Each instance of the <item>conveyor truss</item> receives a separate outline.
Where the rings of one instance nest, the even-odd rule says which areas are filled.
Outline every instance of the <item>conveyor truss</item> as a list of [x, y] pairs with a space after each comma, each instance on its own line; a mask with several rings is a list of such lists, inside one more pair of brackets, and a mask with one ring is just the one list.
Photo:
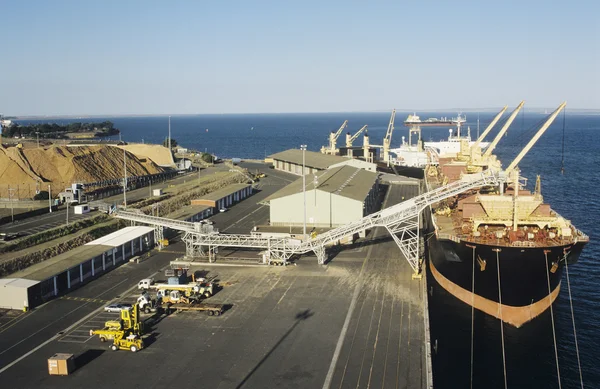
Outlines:
[[349, 224], [335, 228], [316, 236], [310, 236], [304, 241], [287, 237], [265, 237], [260, 235], [222, 234], [211, 225], [198, 222], [188, 222], [152, 216], [134, 212], [120, 210], [113, 213], [113, 217], [154, 226], [157, 237], [162, 237], [163, 227], [184, 232], [183, 240], [186, 245], [186, 257], [195, 257], [208, 255], [210, 261], [219, 247], [255, 248], [264, 250], [264, 262], [269, 264], [273, 262], [286, 263], [294, 255], [314, 252], [320, 265], [327, 261], [326, 248], [337, 243], [344, 238], [377, 227], [383, 227], [388, 231], [415, 272], [419, 274], [421, 269], [420, 248], [420, 219], [422, 211], [427, 207], [440, 201], [474, 188], [498, 184], [498, 177], [490, 169], [481, 173], [466, 175], [460, 180], [438, 188], [379, 211]]

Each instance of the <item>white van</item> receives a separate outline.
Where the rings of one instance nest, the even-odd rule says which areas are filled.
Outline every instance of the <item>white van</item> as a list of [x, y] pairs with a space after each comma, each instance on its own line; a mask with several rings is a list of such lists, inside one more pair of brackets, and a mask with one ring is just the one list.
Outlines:
[[139, 281], [138, 286], [138, 290], [145, 290], [150, 288], [155, 282], [154, 278], [147, 278]]

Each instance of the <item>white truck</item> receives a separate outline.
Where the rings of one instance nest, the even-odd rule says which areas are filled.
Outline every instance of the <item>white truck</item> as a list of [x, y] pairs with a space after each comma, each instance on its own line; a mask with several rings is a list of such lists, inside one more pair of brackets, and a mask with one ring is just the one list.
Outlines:
[[152, 288], [155, 283], [155, 282], [154, 278], [145, 278], [147, 279], [143, 279], [138, 282], [138, 290], [147, 290]]

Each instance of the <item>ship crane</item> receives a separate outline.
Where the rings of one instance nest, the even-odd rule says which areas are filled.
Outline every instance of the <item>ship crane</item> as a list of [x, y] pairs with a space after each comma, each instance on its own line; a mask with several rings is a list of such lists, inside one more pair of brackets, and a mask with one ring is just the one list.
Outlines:
[[322, 146], [321, 151], [324, 154], [329, 154], [334, 155], [338, 154], [339, 150], [337, 149], [336, 144], [337, 140], [343, 131], [347, 126], [349, 120], [345, 120], [340, 128], [335, 132], [332, 131], [329, 136], [329, 147]]
[[[554, 121], [558, 114], [563, 110], [567, 102], [563, 102], [548, 118], [546, 121], [533, 137], [517, 156], [505, 170], [505, 173], [508, 177], [508, 182], [513, 182], [513, 226], [512, 225], [513, 231], [517, 231], [518, 227], [519, 204], [518, 199], [520, 187], [519, 178], [519, 170], [517, 166], [523, 158]], [[539, 188], [536, 182], [536, 192]], [[501, 194], [503, 190], [501, 184]]]
[[366, 131], [368, 126], [366, 125], [365, 125], [360, 129], [353, 135], [352, 135], [348, 132], [346, 135], [346, 147], [348, 148], [352, 147], [352, 144], [355, 139], [364, 131]]
[[489, 146], [488, 147], [483, 155], [484, 159], [490, 156], [500, 140], [512, 123], [523, 106], [526, 101], [521, 101], [517, 108], [513, 111], [505, 124]]
[[469, 161], [467, 169], [470, 173], [481, 171], [482, 166], [488, 166], [496, 163], [499, 168], [499, 163], [497, 163], [492, 153], [498, 143], [504, 135], [522, 108], [525, 102], [521, 101], [520, 103], [511, 114], [502, 128], [488, 147], [483, 155], [481, 154], [481, 150], [478, 146], [478, 142], [482, 141], [484, 136], [491, 130], [493, 124], [495, 125], [497, 121], [506, 109], [506, 107], [498, 114], [486, 129], [482, 135], [478, 138], [476, 143], [469, 149]]
[[352, 158], [353, 158], [353, 154], [352, 145], [353, 142], [364, 130], [366, 135], [367, 125], [365, 125], [360, 129], [353, 135], [352, 135], [348, 132], [346, 135], [346, 141], [347, 155]]
[[479, 145], [492, 129], [504, 113], [507, 110], [508, 106], [504, 106], [504, 108], [496, 115], [492, 121], [471, 147], [471, 155], [473, 152]]
[[566, 102], [563, 102], [549, 117], [546, 121], [534, 136], [525, 147], [517, 156], [505, 170], [507, 174], [512, 172], [520, 162], [522, 159], [545, 132], [553, 122], [557, 116], [564, 108], [566, 106]]
[[[383, 150], [383, 162], [389, 165], [390, 159], [390, 148], [392, 136], [394, 128], [394, 123], [396, 111], [397, 110], [393, 109], [388, 126], [386, 134], [383, 140], [383, 145], [370, 145], [370, 146], [384, 149]], [[368, 142], [368, 138], [367, 138], [363, 147], [366, 150], [369, 145]]]
[[394, 123], [396, 111], [397, 110], [393, 109], [390, 119], [388, 127], [385, 138], [383, 140], [383, 158], [385, 163], [389, 164], [390, 160], [389, 156], [389, 152], [394, 128]]

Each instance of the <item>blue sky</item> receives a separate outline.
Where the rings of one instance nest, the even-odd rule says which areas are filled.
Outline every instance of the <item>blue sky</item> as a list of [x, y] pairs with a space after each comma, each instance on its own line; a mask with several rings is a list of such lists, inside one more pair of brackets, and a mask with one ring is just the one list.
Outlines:
[[393, 109], [484, 108], [515, 105], [523, 98], [530, 107], [554, 107], [566, 99], [570, 108], [600, 109], [600, 1], [543, 2], [539, 1], [359, 1], [110, 1], [0, 1], [0, 6], [3, 54], [0, 63], [0, 112], [10, 115], [152, 114], [364, 111]]

